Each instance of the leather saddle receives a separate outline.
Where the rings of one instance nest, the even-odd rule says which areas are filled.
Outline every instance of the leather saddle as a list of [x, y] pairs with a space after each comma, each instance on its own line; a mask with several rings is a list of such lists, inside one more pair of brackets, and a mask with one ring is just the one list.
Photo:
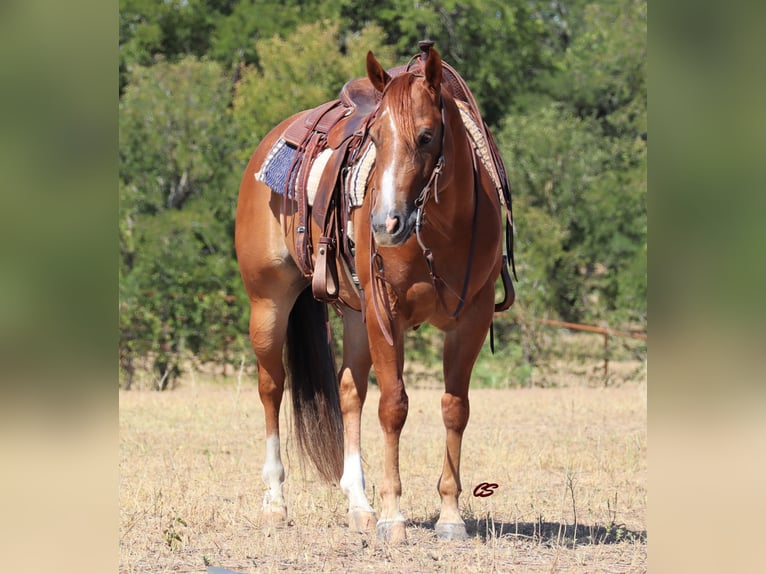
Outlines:
[[286, 141], [299, 148], [306, 141], [313, 131], [326, 136], [326, 144], [333, 149], [339, 149], [342, 144], [354, 135], [363, 135], [363, 129], [369, 116], [376, 108], [380, 100], [380, 96], [366, 77], [348, 81], [343, 87], [338, 99], [323, 104], [309, 111], [304, 117], [300, 118], [288, 126], [283, 136]]
[[[339, 292], [337, 253], [339, 248], [353, 275], [353, 241], [344, 235], [349, 211], [344, 194], [340, 193], [343, 168], [351, 163], [365, 140], [369, 119], [379, 103], [380, 96], [367, 78], [352, 79], [344, 85], [338, 98], [310, 110], [291, 123], [281, 135], [284, 140], [298, 151], [300, 158], [292, 168], [299, 176], [295, 178], [294, 200], [297, 204], [298, 215], [296, 249], [299, 267], [305, 276], [312, 278], [313, 297], [325, 302], [336, 302]], [[308, 174], [314, 161], [322, 153], [329, 154], [317, 185], [312, 205], [308, 205]], [[312, 249], [310, 216], [322, 232], [318, 240], [316, 254]]]

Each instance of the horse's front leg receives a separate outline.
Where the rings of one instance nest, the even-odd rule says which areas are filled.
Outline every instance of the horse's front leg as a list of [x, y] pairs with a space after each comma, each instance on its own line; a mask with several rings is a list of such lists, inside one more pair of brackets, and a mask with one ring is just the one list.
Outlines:
[[377, 535], [379, 539], [396, 544], [406, 540], [405, 519], [400, 510], [400, 501], [402, 490], [399, 469], [399, 439], [408, 413], [408, 400], [403, 381], [403, 337], [400, 329], [394, 328], [394, 346], [388, 345], [380, 330], [376, 317], [370, 311], [371, 304], [367, 305], [367, 322], [372, 359], [381, 393], [379, 403], [379, 421], [384, 433], [384, 477], [381, 483], [381, 511], [377, 526]]
[[369, 371], [371, 366], [371, 358], [367, 340], [367, 332], [361, 313], [348, 309], [343, 313], [343, 363], [339, 372], [341, 410], [343, 418], [344, 436], [344, 468], [340, 485], [349, 502], [348, 521], [349, 529], [364, 531], [372, 529], [377, 521], [377, 517], [366, 496], [361, 454], [361, 415], [367, 392]]
[[438, 489], [441, 499], [441, 507], [439, 519], [436, 525], [437, 536], [442, 539], [466, 540], [467, 536], [465, 524], [459, 512], [458, 501], [462, 488], [460, 478], [460, 460], [463, 433], [468, 423], [470, 409], [468, 395], [471, 373], [488, 331], [494, 308], [493, 291], [486, 293], [462, 313], [458, 327], [446, 334], [443, 356], [445, 391], [441, 399], [442, 416], [446, 431], [446, 446], [443, 468], [438, 484]]

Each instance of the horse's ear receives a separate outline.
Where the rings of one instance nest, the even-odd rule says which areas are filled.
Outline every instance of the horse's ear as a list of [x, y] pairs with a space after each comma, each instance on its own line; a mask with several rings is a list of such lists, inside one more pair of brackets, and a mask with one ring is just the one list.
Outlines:
[[442, 60], [438, 51], [434, 48], [429, 48], [428, 55], [425, 64], [425, 76], [428, 83], [434, 90], [436, 94], [440, 94], [440, 88], [442, 80]]
[[383, 68], [374, 56], [371, 50], [367, 52], [366, 65], [368, 77], [375, 89], [382, 92], [385, 87], [391, 79], [387, 72]]

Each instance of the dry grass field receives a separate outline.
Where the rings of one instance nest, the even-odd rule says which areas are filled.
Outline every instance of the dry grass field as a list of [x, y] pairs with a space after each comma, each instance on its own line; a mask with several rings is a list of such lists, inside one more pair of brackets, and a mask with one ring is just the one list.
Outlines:
[[[462, 510], [471, 539], [465, 542], [437, 541], [433, 528], [439, 506], [436, 484], [442, 461], [444, 432], [440, 412], [440, 391], [435, 388], [409, 388], [410, 412], [402, 437], [402, 511], [408, 519], [408, 545], [390, 546], [377, 542], [375, 535], [350, 532], [345, 528], [346, 502], [339, 488], [318, 482], [311, 468], [301, 466], [294, 443], [284, 432], [282, 441], [287, 477], [285, 491], [289, 508], [289, 526], [278, 530], [262, 525], [259, 510], [264, 490], [260, 476], [264, 453], [262, 412], [254, 380], [213, 384], [191, 378], [173, 392], [120, 391], [120, 573], [203, 572], [210, 565], [245, 573], [278, 572], [585, 572], [630, 573], [646, 571], [647, 547], [646, 525], [647, 481], [645, 368], [639, 377], [606, 388], [572, 379], [563, 387], [543, 389], [475, 389], [471, 395], [471, 417], [464, 441]], [[377, 421], [378, 388], [371, 387], [363, 419], [363, 446], [368, 495], [374, 507], [379, 504], [376, 487], [381, 477], [382, 436]], [[473, 488], [483, 482], [499, 484], [492, 497], [473, 497]]]

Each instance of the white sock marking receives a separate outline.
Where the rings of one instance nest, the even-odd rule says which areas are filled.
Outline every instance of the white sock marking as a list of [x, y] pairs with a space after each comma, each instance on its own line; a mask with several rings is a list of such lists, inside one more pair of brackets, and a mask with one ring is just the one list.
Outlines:
[[359, 453], [351, 453], [344, 458], [344, 471], [340, 483], [341, 489], [345, 493], [349, 500], [349, 511], [356, 511], [373, 512], [364, 492], [365, 486], [361, 460]]
[[262, 472], [262, 478], [264, 482], [269, 488], [264, 497], [263, 506], [266, 507], [273, 504], [278, 505], [284, 505], [282, 490], [282, 484], [284, 480], [284, 468], [281, 460], [280, 447], [280, 440], [278, 435], [273, 435], [266, 438], [266, 452], [265, 461]]

